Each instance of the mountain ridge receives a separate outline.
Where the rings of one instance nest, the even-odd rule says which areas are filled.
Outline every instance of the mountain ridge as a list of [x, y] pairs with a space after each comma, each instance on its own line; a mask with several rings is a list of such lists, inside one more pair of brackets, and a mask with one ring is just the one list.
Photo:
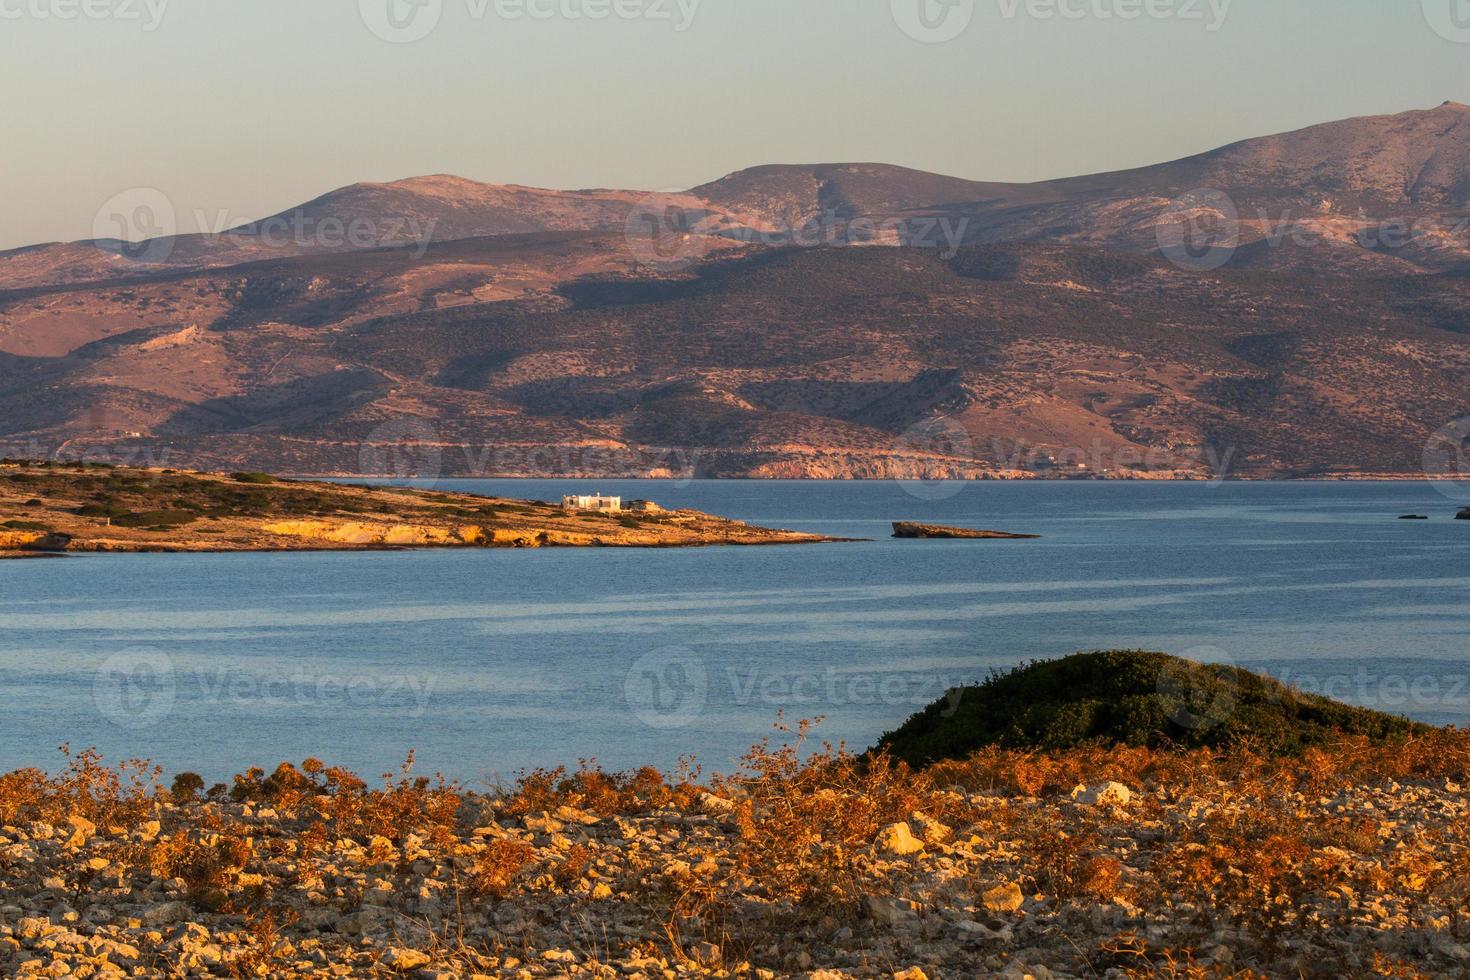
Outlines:
[[[742, 227], [758, 233], [785, 232], [812, 220], [840, 227], [856, 219], [891, 224], [936, 213], [964, 223], [966, 241], [1081, 240], [1137, 248], [1185, 194], [1223, 190], [1238, 210], [1264, 209], [1254, 220], [1247, 214], [1245, 238], [1257, 241], [1262, 224], [1288, 224], [1322, 234], [1326, 222], [1398, 220], [1432, 215], [1436, 208], [1470, 209], [1470, 106], [1449, 100], [1433, 108], [1350, 118], [1238, 141], [1163, 163], [1033, 182], [1000, 182], [957, 177], [884, 163], [765, 164], [739, 169], [681, 192], [598, 188], [563, 190], [484, 182], [445, 173], [349, 184], [276, 214], [217, 235], [182, 234], [159, 240], [157, 249], [104, 241], [33, 245], [0, 252], [0, 283], [41, 285], [128, 270], [127, 252], [145, 255], [135, 270], [145, 274], [162, 265], [205, 267], [250, 260], [262, 253], [261, 228], [307, 224], [304, 241], [271, 241], [269, 254], [297, 254], [348, 246], [322, 242], [321, 223], [367, 225], [362, 247], [416, 246], [425, 236], [440, 240], [538, 232], [618, 230], [640, 211], [684, 210], [713, 234], [729, 234]], [[1446, 253], [1413, 257], [1411, 263], [1434, 269], [1470, 260], [1470, 245]], [[78, 250], [92, 246], [103, 255], [90, 263]]]
[[[1470, 223], [1455, 202], [1470, 179], [1470, 109], [1456, 104], [1409, 114], [1360, 118], [1236, 144], [1150, 168], [1033, 184], [988, 184], [882, 164], [773, 165], [736, 171], [685, 192], [549, 191], [438, 174], [339, 189], [234, 235], [180, 237], [143, 250], [70, 243], [0, 254], [0, 447], [17, 456], [162, 453], [181, 466], [308, 473], [424, 469], [463, 475], [670, 475], [843, 478], [1270, 477], [1421, 473], [1434, 434], [1470, 412]], [[356, 220], [379, 232], [399, 220], [393, 241], [291, 241], [292, 228], [349, 230]], [[1189, 185], [1224, 169], [1233, 181], [1223, 197]], [[1413, 232], [1391, 242], [1380, 233], [1402, 218]]]

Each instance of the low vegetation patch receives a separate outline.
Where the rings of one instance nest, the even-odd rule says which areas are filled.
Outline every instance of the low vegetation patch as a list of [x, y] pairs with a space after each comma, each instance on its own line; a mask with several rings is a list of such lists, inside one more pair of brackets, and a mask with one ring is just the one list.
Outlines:
[[1269, 677], [1236, 667], [1200, 664], [1162, 653], [1116, 651], [1078, 654], [1053, 661], [1038, 662], [993, 675], [979, 685], [955, 689], [880, 740], [879, 748], [916, 767], [942, 760], [964, 758], [987, 747], [1059, 750], [1100, 745], [1148, 746], [1158, 748], [1222, 748], [1245, 743], [1267, 753], [1299, 755], [1310, 748], [1338, 742], [1345, 736], [1361, 736], [1371, 744], [1385, 744], [1428, 733], [1428, 727], [1402, 718], [1299, 692]]
[[111, 524], [118, 527], [133, 528], [176, 527], [192, 523], [200, 516], [192, 511], [167, 509], [138, 512], [127, 512], [112, 518]]

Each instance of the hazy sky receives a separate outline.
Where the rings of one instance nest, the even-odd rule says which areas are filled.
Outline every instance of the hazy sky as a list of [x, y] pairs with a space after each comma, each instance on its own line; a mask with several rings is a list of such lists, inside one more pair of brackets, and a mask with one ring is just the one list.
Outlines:
[[[446, 171], [481, 180], [558, 187], [683, 188], [749, 165], [772, 162], [884, 161], [978, 179], [1031, 180], [1159, 162], [1239, 139], [1342, 117], [1470, 101], [1470, 0], [676, 0], [0, 0], [4, 199], [0, 204], [0, 247], [90, 236], [98, 206], [122, 190], [156, 187], [172, 201], [187, 231], [196, 210], [238, 221], [273, 213], [347, 183]], [[380, 38], [425, 32], [422, 40], [398, 43]]]

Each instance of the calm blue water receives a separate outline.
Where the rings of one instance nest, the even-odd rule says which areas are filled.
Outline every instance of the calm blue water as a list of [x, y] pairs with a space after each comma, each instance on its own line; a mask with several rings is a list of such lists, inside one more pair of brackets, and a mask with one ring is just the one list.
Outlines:
[[[1146, 647], [1263, 668], [1304, 687], [1440, 723], [1470, 720], [1470, 523], [1450, 521], [1457, 505], [1426, 484], [1299, 484], [987, 483], [968, 485], [942, 500], [921, 500], [892, 483], [441, 481], [440, 487], [550, 500], [572, 488], [646, 497], [777, 526], [876, 539], [872, 543], [751, 549], [478, 551], [190, 556], [106, 556], [0, 563], [0, 768], [56, 766], [62, 741], [221, 778], [246, 766], [317, 755], [375, 777], [417, 749], [420, 771], [440, 770], [472, 784], [590, 756], [616, 769], [693, 754], [708, 768], [724, 769], [777, 718], [826, 717], [820, 732], [860, 749], [954, 684], [983, 677], [990, 668], [1097, 647]], [[921, 519], [1044, 534], [1040, 542], [911, 542], [885, 538], [893, 519]], [[1433, 515], [1428, 523], [1393, 520], [1408, 511]]]

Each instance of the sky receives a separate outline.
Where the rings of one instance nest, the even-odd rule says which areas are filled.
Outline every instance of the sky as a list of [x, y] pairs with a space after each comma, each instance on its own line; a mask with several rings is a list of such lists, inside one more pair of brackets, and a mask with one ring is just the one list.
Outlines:
[[755, 164], [874, 160], [982, 180], [1037, 180], [1160, 162], [1242, 139], [1352, 116], [1470, 101], [1470, 0], [0, 0], [1, 248], [93, 237], [99, 211], [118, 194], [161, 193], [191, 231], [198, 217], [228, 226], [272, 214], [342, 185], [432, 173], [548, 187], [685, 188]]

